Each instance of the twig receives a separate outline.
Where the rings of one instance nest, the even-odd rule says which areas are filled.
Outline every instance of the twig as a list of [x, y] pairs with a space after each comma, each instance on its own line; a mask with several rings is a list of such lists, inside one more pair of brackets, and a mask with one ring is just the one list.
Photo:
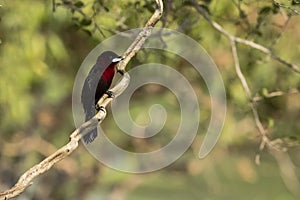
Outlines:
[[83, 124], [71, 134], [71, 139], [69, 143], [59, 149], [51, 155], [46, 158], [41, 162], [40, 163], [35, 165], [24, 173], [19, 179], [17, 183], [11, 188], [5, 191], [0, 193], [0, 200], [5, 199], [4, 200], [12, 198], [20, 194], [28, 187], [33, 184], [32, 183], [33, 179], [44, 173], [50, 169], [52, 168], [52, 166], [69, 155], [70, 154], [78, 147], [78, 143], [81, 138], [83, 134], [82, 134], [86, 129], [90, 129], [91, 126], [95, 127], [99, 118], [100, 122], [104, 119], [105, 115], [103, 112], [99, 112], [95, 117], [88, 121]]
[[260, 120], [258, 112], [252, 100], [252, 95], [250, 89], [248, 85], [245, 77], [242, 72], [240, 67], [239, 60], [236, 47], [236, 43], [234, 39], [232, 38], [230, 38], [231, 44], [235, 67], [237, 75], [241, 82], [244, 90], [247, 96], [250, 103], [250, 105], [254, 118], [255, 123], [262, 137], [262, 143], [261, 147], [262, 149], [265, 144], [270, 144], [270, 141], [266, 134], [267, 134], [267, 132], [265, 128], [263, 126]]
[[242, 84], [242, 86], [247, 96], [250, 103], [250, 107], [252, 111], [255, 123], [262, 138], [262, 141], [260, 147], [261, 151], [263, 149], [265, 144], [271, 145], [270, 139], [267, 136], [267, 131], [263, 126], [260, 120], [258, 112], [253, 101], [252, 102], [252, 97], [250, 89], [248, 85], [245, 77], [242, 72], [240, 67], [239, 60], [236, 47], [236, 42], [231, 38], [230, 37], [232, 52], [234, 60], [235, 67], [237, 75], [240, 80]]
[[221, 33], [226, 36], [227, 36], [230, 41], [235, 67], [235, 68], [237, 75], [241, 82], [244, 90], [250, 103], [250, 105], [254, 118], [255, 123], [262, 138], [262, 141], [260, 149], [263, 149], [266, 143], [270, 143], [270, 141], [266, 134], [267, 132], [264, 128], [259, 118], [258, 112], [252, 100], [252, 95], [249, 87], [247, 83], [246, 79], [243, 74], [240, 67], [239, 60], [236, 48], [236, 42], [243, 43], [254, 48], [262, 51], [263, 52], [270, 54], [269, 50], [266, 48], [260, 45], [253, 42], [236, 37], [227, 32], [223, 27], [214, 21], [209, 18], [211, 17], [208, 16], [206, 11], [200, 6], [199, 6], [195, 0], [191, 0], [196, 9], [211, 25]]
[[227, 31], [219, 24], [211, 19], [208, 15], [205, 9], [204, 9], [200, 6], [199, 6], [195, 0], [190, 0], [194, 6], [198, 13], [202, 15], [206, 21], [208, 21], [214, 28], [227, 37], [231, 40], [233, 40], [236, 42], [241, 43], [245, 45], [249, 46], [262, 52], [268, 55], [274, 59], [275, 60], [281, 63], [290, 68], [297, 73], [300, 73], [300, 67], [295, 64], [289, 62], [280, 57], [269, 49], [265, 47], [262, 45], [256, 43], [249, 40], [243, 39], [239, 37], [237, 37], [231, 34]]
[[[88, 121], [84, 123], [72, 133], [70, 137], [71, 139], [69, 143], [62, 147], [39, 163], [35, 165], [24, 173], [19, 179], [17, 183], [11, 188], [7, 190], [0, 193], [0, 200], [6, 200], [14, 197], [20, 194], [28, 187], [32, 184], [35, 178], [51, 169], [53, 165], [62, 160], [72, 153], [73, 151], [77, 149], [81, 137], [87, 133], [95, 127], [105, 119], [106, 115], [106, 110], [100, 110], [95, 116]], [[150, 36], [152, 30], [154, 26], [159, 20], [161, 16], [163, 11], [163, 7], [162, 0], [156, 0], [157, 6], [158, 6], [151, 18], [149, 19], [144, 28], [140, 33], [133, 43], [128, 49], [124, 55], [125, 59], [119, 64], [119, 69], [124, 70], [126, 66], [130, 60], [141, 48], [148, 36]], [[115, 94], [117, 96], [121, 94], [124, 91], [128, 84], [130, 79], [129, 75], [125, 73], [120, 82], [116, 86], [111, 89]], [[105, 107], [112, 101], [112, 98], [108, 98], [106, 94], [99, 100], [98, 104]]]
[[224, 35], [230, 40], [235, 67], [237, 75], [241, 82], [244, 90], [249, 100], [251, 109], [253, 114], [255, 123], [262, 138], [262, 141], [260, 146], [260, 150], [263, 150], [266, 144], [274, 149], [279, 150], [277, 146], [272, 145], [271, 141], [267, 136], [267, 130], [263, 126], [260, 120], [258, 112], [254, 103], [250, 89], [247, 83], [246, 79], [241, 71], [237, 52], [236, 47], [236, 43], [244, 44], [260, 51], [270, 56], [274, 59], [290, 68], [296, 72], [300, 74], [300, 70], [298, 66], [294, 64], [288, 62], [278, 56], [269, 49], [261, 45], [254, 42], [237, 37], [231, 34], [227, 31], [219, 24], [211, 19], [207, 13], [206, 10], [199, 6], [195, 0], [190, 0], [199, 14], [201, 14], [204, 18], [207, 21], [217, 30]]
[[222, 34], [226, 36], [230, 41], [235, 67], [236, 73], [242, 84], [244, 90], [250, 103], [250, 105], [256, 126], [262, 138], [262, 141], [260, 145], [260, 150], [263, 150], [266, 144], [270, 147], [279, 150], [277, 146], [272, 145], [271, 141], [267, 135], [267, 130], [263, 126], [261, 121], [252, 96], [251, 91], [247, 83], [246, 79], [241, 70], [240, 66], [236, 47], [236, 43], [240, 43], [249, 46], [262, 52], [270, 56], [274, 59], [289, 67], [295, 71], [295, 72], [300, 73], [300, 69], [297, 65], [290, 63], [281, 58], [275, 54], [269, 49], [261, 45], [251, 41], [237, 37], [231, 34], [227, 31], [219, 24], [211, 19], [208, 15], [206, 11], [200, 6], [199, 6], [195, 0], [191, 0], [191, 1], [195, 8], [204, 18], [207, 21], [217, 30]]
[[135, 40], [127, 50], [124, 54], [123, 57], [125, 57], [125, 59], [121, 61], [118, 65], [118, 69], [123, 71], [130, 60], [137, 52], [145, 42], [145, 41], [150, 35], [156, 23], [158, 22], [162, 15], [163, 11], [163, 4], [162, 0], [156, 0], [157, 5], [158, 7], [155, 11], [154, 13], [148, 21], [143, 29], [139, 34]]
[[235, 41], [231, 38], [230, 37], [231, 41], [231, 45], [233, 57], [234, 58], [235, 68], [237, 75], [241, 82], [245, 92], [249, 100], [253, 99], [252, 98], [251, 92], [246, 80], [246, 79], [243, 74], [240, 67], [239, 60], [236, 47]]
[[251, 99], [255, 102], [257, 102], [264, 100], [262, 99], [268, 98], [272, 98], [281, 96], [286, 95], [296, 94], [300, 92], [299, 91], [298, 89], [290, 89], [288, 92], [280, 91], [271, 92], [267, 94], [265, 94], [262, 96], [256, 96]]
[[[241, 82], [243, 88], [247, 96], [250, 103], [250, 107], [252, 111], [255, 123], [261, 136], [261, 141], [259, 149], [261, 152], [267, 144], [268, 150], [273, 155], [277, 162], [279, 166], [283, 180], [288, 189], [295, 195], [300, 195], [299, 191], [300, 183], [298, 179], [295, 171], [295, 167], [289, 156], [286, 152], [286, 148], [283, 148], [279, 145], [270, 140], [267, 134], [267, 130], [263, 126], [259, 116], [258, 111], [255, 104], [256, 101], [262, 98], [252, 97], [251, 91], [247, 83], [246, 79], [241, 70], [236, 45], [236, 43], [241, 43], [251, 47], [260, 51], [270, 56], [274, 59], [290, 68], [296, 72], [300, 73], [299, 67], [296, 65], [288, 62], [281, 58], [275, 54], [269, 49], [261, 45], [248, 40], [243, 39], [232, 35], [228, 32], [220, 25], [214, 21], [210, 19], [206, 12], [203, 8], [199, 6], [195, 0], [191, 0], [191, 1], [198, 12], [217, 30], [224, 35], [230, 40], [231, 48], [233, 56], [235, 68], [237, 75]], [[283, 92], [274, 92], [267, 95], [269, 98], [283, 95]], [[261, 159], [258, 153], [255, 160], [258, 165]], [[293, 90], [288, 93], [298, 93], [298, 90]]]
[[297, 10], [293, 8], [292, 7], [281, 3], [276, 0], [273, 0], [273, 2], [276, 6], [284, 8], [290, 11], [292, 14], [296, 15], [300, 15], [300, 12]]

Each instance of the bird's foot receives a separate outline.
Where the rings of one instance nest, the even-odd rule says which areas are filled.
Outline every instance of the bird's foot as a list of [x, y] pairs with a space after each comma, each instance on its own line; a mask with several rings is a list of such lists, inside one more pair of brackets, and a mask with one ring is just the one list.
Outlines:
[[123, 76], [125, 74], [125, 70], [121, 70], [117, 69], [117, 72]]
[[109, 90], [104, 93], [107, 94], [109, 98], [114, 98], [115, 96], [113, 92]]
[[98, 113], [101, 109], [101, 111], [105, 112], [105, 108], [102, 106], [98, 106], [100, 105], [96, 104], [95, 108], [97, 111]]

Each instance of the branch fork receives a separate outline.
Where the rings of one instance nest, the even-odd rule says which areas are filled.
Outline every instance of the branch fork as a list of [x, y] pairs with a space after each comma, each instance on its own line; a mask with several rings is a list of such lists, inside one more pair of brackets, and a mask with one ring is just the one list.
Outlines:
[[[104, 120], [106, 116], [106, 112], [105, 107], [113, 100], [106, 94], [98, 101], [98, 105], [104, 107], [95, 116], [88, 121], [84, 123], [73, 132], [70, 136], [70, 141], [65, 145], [49, 156], [39, 163], [35, 165], [24, 173], [19, 179], [17, 183], [11, 188], [7, 190], [0, 193], [0, 200], [5, 200], [10, 199], [19, 195], [27, 188], [32, 185], [35, 178], [51, 169], [53, 165], [64, 159], [74, 151], [78, 148], [79, 142], [82, 137], [91, 130]], [[124, 59], [118, 64], [117, 69], [125, 72], [120, 81], [110, 90], [114, 93], [115, 97], [119, 96], [126, 88], [130, 82], [130, 78], [129, 74], [124, 71], [125, 67], [134, 55], [139, 51], [146, 40], [150, 35], [155, 24], [159, 21], [163, 11], [163, 5], [162, 0], [156, 0], [157, 8], [154, 13], [148, 21], [143, 29], [139, 34], [135, 40], [123, 55]]]

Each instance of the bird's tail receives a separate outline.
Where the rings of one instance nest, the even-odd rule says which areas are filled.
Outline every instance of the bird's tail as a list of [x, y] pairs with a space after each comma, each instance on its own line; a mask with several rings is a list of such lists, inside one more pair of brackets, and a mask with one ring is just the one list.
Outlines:
[[98, 135], [97, 132], [97, 128], [94, 129], [85, 135], [83, 137], [84, 142], [87, 144], [88, 144], [94, 141], [94, 140], [97, 136]]
[[[97, 136], [98, 135], [97, 132], [97, 128], [95, 128], [88, 133], [83, 136], [83, 139], [86, 144], [88, 144], [94, 141], [94, 140]], [[85, 121], [87, 121], [93, 117], [96, 113], [95, 114], [95, 110], [94, 108], [88, 113], [86, 113], [86, 116]]]

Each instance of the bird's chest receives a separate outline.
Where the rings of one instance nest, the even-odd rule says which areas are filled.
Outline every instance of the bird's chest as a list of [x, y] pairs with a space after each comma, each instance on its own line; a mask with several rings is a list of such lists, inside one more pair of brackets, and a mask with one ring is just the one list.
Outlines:
[[103, 73], [101, 77], [101, 79], [102, 79], [107, 82], [111, 82], [113, 78], [115, 71], [113, 67], [108, 67]]

